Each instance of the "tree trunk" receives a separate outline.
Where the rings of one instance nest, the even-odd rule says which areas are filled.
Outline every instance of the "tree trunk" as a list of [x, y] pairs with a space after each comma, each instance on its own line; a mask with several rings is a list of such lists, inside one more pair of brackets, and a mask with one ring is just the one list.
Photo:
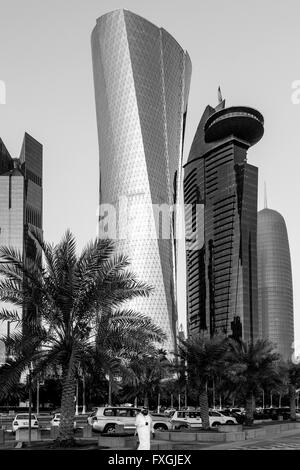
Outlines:
[[200, 403], [200, 412], [202, 424], [202, 428], [204, 429], [208, 429], [210, 428], [209, 417], [209, 410], [208, 399], [207, 390], [204, 388], [200, 393], [199, 401]]
[[144, 407], [147, 408], [148, 408], [149, 401], [148, 400], [148, 394], [149, 393], [145, 392], [144, 397]]
[[73, 434], [74, 434], [74, 417], [75, 405], [74, 398], [75, 394], [76, 382], [73, 371], [69, 368], [63, 382], [62, 392], [61, 407], [60, 425], [59, 434], [57, 441], [59, 445], [68, 447], [74, 445], [75, 441]]
[[253, 423], [253, 416], [254, 402], [254, 398], [252, 393], [250, 393], [246, 398], [246, 418], [245, 422], [246, 426], [251, 426]]
[[292, 421], [296, 421], [296, 389], [294, 385], [290, 385], [289, 389], [290, 407], [291, 415], [290, 413], [290, 418]]

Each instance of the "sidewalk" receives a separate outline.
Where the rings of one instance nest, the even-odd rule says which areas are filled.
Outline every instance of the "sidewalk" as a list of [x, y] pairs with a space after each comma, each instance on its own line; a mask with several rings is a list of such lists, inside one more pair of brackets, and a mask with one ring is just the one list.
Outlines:
[[194, 441], [190, 442], [178, 441], [177, 442], [173, 441], [158, 439], [151, 441], [151, 450], [227, 450], [241, 448], [246, 447], [250, 445], [260, 444], [266, 441], [270, 441], [291, 436], [300, 436], [300, 428], [290, 430], [282, 431], [280, 433], [273, 435], [267, 435], [263, 436], [258, 439], [248, 439], [240, 441], [236, 441], [223, 443], [220, 444], [215, 442], [204, 442]]

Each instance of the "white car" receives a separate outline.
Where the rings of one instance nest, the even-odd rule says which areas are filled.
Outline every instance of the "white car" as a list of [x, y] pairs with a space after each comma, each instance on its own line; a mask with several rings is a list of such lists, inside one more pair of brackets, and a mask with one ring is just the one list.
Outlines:
[[[15, 432], [19, 429], [28, 429], [29, 427], [29, 414], [27, 413], [20, 413], [15, 416], [15, 417], [12, 423], [12, 431]], [[31, 427], [32, 429], [36, 429], [40, 426], [39, 425], [37, 418], [35, 414], [31, 414]]]
[[[50, 420], [50, 425], [56, 427], [56, 426], [60, 426], [60, 416], [61, 414], [59, 413], [55, 413], [53, 417], [51, 421]], [[76, 421], [74, 421], [74, 428], [76, 428]]]
[[[201, 416], [199, 411], [176, 411], [173, 415], [170, 421], [173, 429], [181, 429], [186, 428], [201, 427], [202, 423]], [[211, 427], [217, 426], [223, 424], [238, 424], [235, 418], [230, 416], [230, 417], [226, 416], [221, 413], [217, 411], [209, 411], [209, 422]]]
[[[125, 430], [135, 430], [136, 413], [141, 410], [141, 408], [117, 406], [106, 406], [97, 408], [88, 418], [88, 423], [92, 425], [93, 430], [97, 432], [114, 433], [116, 430], [117, 425], [123, 425]], [[151, 415], [153, 422], [153, 427], [155, 431], [166, 431], [171, 429], [171, 424], [168, 417]]]

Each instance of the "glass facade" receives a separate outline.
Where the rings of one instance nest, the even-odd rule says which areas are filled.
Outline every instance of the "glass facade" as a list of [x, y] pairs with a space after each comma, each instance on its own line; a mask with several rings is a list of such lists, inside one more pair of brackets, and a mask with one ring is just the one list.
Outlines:
[[[26, 258], [34, 248], [33, 243], [28, 235], [28, 231], [31, 225], [42, 230], [42, 145], [26, 133], [25, 134], [19, 159], [13, 159], [8, 152], [1, 140], [0, 141], [0, 245], [7, 246], [11, 246], [23, 253]], [[7, 322], [2, 322], [0, 326], [0, 336], [5, 336], [13, 331], [14, 325]], [[0, 340], [0, 362], [4, 362], [6, 353], [4, 349], [4, 344]], [[26, 319], [26, 313], [31, 306], [27, 305], [22, 310], [23, 319]], [[0, 303], [0, 308], [15, 308], [5, 303]], [[26, 327], [26, 321], [24, 321], [24, 327]]]
[[260, 333], [263, 338], [266, 338], [276, 344], [278, 352], [283, 356], [285, 360], [290, 359], [293, 352], [292, 348], [294, 339], [293, 295], [291, 262], [290, 255], [288, 236], [285, 222], [283, 218], [277, 211], [266, 208], [258, 212], [258, 234], [257, 238], [258, 250], [258, 292], [260, 328]]
[[[165, 332], [168, 339], [165, 346], [168, 351], [174, 350], [177, 318], [175, 278], [176, 248], [174, 240], [174, 228], [177, 220], [170, 211], [170, 206], [177, 202], [181, 173], [184, 126], [191, 72], [191, 64], [188, 56], [174, 39], [165, 30], [126, 10], [116, 10], [99, 18], [92, 34], [92, 49], [100, 161], [100, 211], [104, 204], [111, 204], [117, 210], [116, 233], [114, 237], [117, 241], [117, 249], [131, 258], [131, 268], [139, 278], [153, 286], [155, 290], [149, 299], [137, 299], [129, 305], [151, 317]], [[159, 216], [160, 229], [157, 233], [156, 209], [166, 207], [163, 217]], [[108, 236], [103, 221], [100, 225], [100, 236]], [[126, 207], [120, 203], [122, 197], [126, 202]]]
[[198, 335], [201, 330], [208, 330], [211, 336], [217, 332], [234, 335], [234, 325], [241, 323], [242, 337], [246, 340], [255, 340], [258, 336], [257, 285], [257, 187], [258, 172], [257, 168], [247, 163], [247, 151], [251, 144], [257, 142], [263, 133], [263, 117], [253, 109], [240, 107], [224, 108], [223, 101], [218, 108], [207, 107], [200, 121], [185, 168], [184, 189], [186, 231], [188, 331], [190, 335]]

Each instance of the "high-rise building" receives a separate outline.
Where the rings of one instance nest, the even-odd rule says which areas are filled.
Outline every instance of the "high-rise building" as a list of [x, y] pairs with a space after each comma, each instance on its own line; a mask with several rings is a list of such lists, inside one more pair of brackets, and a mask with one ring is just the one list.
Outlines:
[[[153, 286], [154, 290], [149, 299], [138, 299], [129, 304], [150, 317], [163, 329], [167, 336], [166, 349], [170, 351], [174, 349], [177, 316], [175, 275], [176, 253], [174, 230], [176, 218], [170, 211], [170, 206], [177, 202], [181, 177], [183, 141], [191, 70], [191, 63], [188, 55], [168, 32], [133, 13], [124, 9], [111, 12], [99, 18], [92, 34], [92, 49], [100, 160], [100, 205], [111, 204], [117, 211], [116, 237], [118, 250], [131, 258], [131, 268], [139, 278]], [[100, 228], [105, 226], [108, 219], [104, 218]]]
[[235, 107], [225, 108], [225, 102], [220, 99], [217, 108], [207, 106], [198, 126], [185, 168], [184, 181], [184, 193], [186, 221], [187, 297], [187, 327], [190, 336], [198, 335], [205, 330], [211, 335], [220, 332], [247, 340], [255, 340], [258, 336], [257, 287], [257, 184], [258, 172], [257, 168], [247, 163], [247, 149], [260, 140], [263, 134], [263, 117], [258, 111], [247, 107]]
[[290, 359], [293, 352], [294, 331], [293, 300], [292, 272], [288, 237], [286, 225], [283, 216], [276, 211], [266, 208], [258, 212], [257, 244], [258, 252], [258, 306], [260, 326], [260, 335], [265, 338], [276, 344], [278, 352], [282, 355], [285, 360]]
[[[19, 159], [13, 159], [0, 138], [0, 245], [13, 247], [23, 254], [24, 257], [32, 256], [32, 250], [34, 250], [34, 244], [27, 232], [32, 226], [42, 231], [42, 145], [27, 133], [25, 134]], [[0, 326], [0, 336], [5, 336], [10, 334], [14, 330], [14, 325], [9, 322], [2, 322]], [[4, 361], [7, 353], [4, 349], [4, 344], [0, 340], [0, 363]], [[24, 323], [24, 328], [26, 328], [26, 316], [30, 309], [30, 305], [25, 305], [22, 312]], [[0, 302], [0, 308], [10, 308], [9, 304]]]

